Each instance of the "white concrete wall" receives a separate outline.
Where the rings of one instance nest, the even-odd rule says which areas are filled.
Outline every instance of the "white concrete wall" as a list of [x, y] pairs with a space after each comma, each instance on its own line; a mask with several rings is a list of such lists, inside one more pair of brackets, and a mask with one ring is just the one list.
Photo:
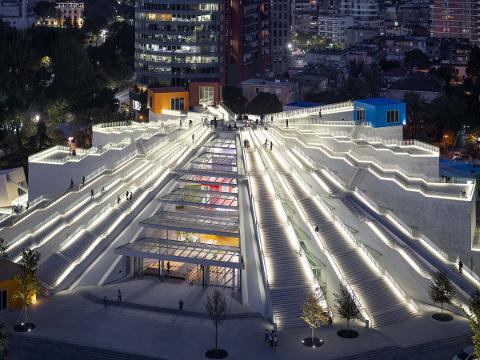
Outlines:
[[78, 186], [82, 181], [82, 176], [86, 177], [90, 174], [102, 168], [111, 169], [117, 166], [117, 162], [127, 156], [136, 154], [136, 148], [134, 143], [131, 144], [122, 149], [111, 148], [100, 154], [90, 154], [79, 160], [69, 160], [64, 163], [53, 163], [37, 161], [29, 161], [29, 192], [28, 197], [30, 202], [42, 195], [47, 198], [53, 198], [69, 189], [71, 178]]

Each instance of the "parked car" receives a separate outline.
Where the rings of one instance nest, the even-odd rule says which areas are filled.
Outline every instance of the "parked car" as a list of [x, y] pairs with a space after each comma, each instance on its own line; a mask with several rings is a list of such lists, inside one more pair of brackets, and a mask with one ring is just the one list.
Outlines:
[[474, 347], [472, 346], [464, 349], [454, 356], [452, 360], [480, 360], [475, 356], [474, 351]]

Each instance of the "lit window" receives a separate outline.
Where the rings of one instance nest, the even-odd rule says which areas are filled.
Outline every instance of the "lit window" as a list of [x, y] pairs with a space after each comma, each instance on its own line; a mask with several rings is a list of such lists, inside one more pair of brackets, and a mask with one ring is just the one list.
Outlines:
[[388, 110], [387, 113], [387, 124], [392, 123], [398, 123], [399, 121], [399, 111], [397, 110]]

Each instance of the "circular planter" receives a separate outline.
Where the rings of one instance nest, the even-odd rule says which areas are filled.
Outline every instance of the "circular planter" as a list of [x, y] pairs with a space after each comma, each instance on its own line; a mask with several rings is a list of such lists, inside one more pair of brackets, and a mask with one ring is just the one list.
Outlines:
[[21, 323], [14, 326], [14, 330], [18, 332], [28, 332], [32, 331], [35, 327], [35, 324], [31, 323]]
[[314, 348], [322, 346], [324, 344], [323, 340], [319, 339], [315, 337], [312, 340], [312, 337], [309, 337], [302, 339], [302, 344], [305, 346]]
[[227, 357], [228, 356], [228, 352], [222, 349], [211, 349], [207, 351], [206, 351], [205, 355], [207, 358], [216, 359], [222, 359]]
[[447, 314], [440, 314], [436, 313], [432, 315], [432, 318], [438, 321], [445, 322], [452, 321], [453, 319], [453, 317], [451, 315]]
[[348, 330], [344, 329], [337, 332], [337, 334], [339, 337], [351, 339], [355, 338], [359, 336], [359, 334], [357, 331], [353, 330]]

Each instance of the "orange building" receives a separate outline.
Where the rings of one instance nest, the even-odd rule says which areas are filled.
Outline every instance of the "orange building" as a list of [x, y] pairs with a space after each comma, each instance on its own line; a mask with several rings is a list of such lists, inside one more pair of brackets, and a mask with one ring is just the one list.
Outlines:
[[20, 267], [15, 263], [9, 260], [4, 258], [0, 258], [0, 312], [6, 310], [13, 310], [17, 309], [21, 307], [21, 302], [18, 300], [14, 300], [13, 297], [14, 292], [18, 289], [18, 284], [16, 280], [14, 280], [15, 275], [20, 272]]
[[157, 114], [161, 114], [164, 110], [171, 111], [176, 111], [187, 112], [189, 108], [189, 92], [183, 88], [179, 87], [165, 87], [163, 88], [149, 88], [147, 101], [148, 107], [153, 113]]

